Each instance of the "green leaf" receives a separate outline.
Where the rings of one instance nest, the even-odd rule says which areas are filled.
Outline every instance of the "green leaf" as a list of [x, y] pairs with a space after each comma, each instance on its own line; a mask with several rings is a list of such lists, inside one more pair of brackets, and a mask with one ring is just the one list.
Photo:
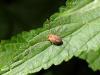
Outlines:
[[[52, 64], [57, 65], [61, 63], [63, 61], [67, 61], [71, 59], [74, 56], [81, 58], [85, 60], [89, 63], [89, 67], [91, 67], [94, 71], [99, 70], [100, 70], [100, 63], [99, 65], [100, 59], [100, 17], [100, 0], [68, 0], [66, 4], [66, 6], [61, 7], [59, 13], [55, 13], [54, 15], [50, 17], [50, 23], [48, 23], [48, 21], [45, 22], [43, 28], [35, 29], [37, 30], [32, 30], [29, 32], [23, 32], [22, 34], [18, 34], [18, 35], [11, 38], [11, 40], [1, 41], [0, 48], [0, 73], [3, 75], [25, 75], [29, 73], [33, 73], [37, 72], [43, 68], [44, 69], [48, 69]], [[53, 34], [55, 34], [61, 36], [63, 41], [63, 45], [58, 46], [50, 43], [50, 41], [48, 41], [48, 35], [52, 33]], [[47, 27], [50, 25], [50, 28]]]

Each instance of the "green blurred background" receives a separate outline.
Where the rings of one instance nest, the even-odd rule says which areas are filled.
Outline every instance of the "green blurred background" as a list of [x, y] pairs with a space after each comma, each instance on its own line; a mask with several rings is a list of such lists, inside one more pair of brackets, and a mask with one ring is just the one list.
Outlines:
[[8, 39], [12, 36], [17, 34], [23, 31], [27, 31], [32, 29], [37, 28], [41, 26], [42, 26], [43, 22], [51, 15], [55, 12], [57, 12], [59, 7], [62, 5], [64, 5], [66, 0], [0, 0], [0, 39]]
[[[48, 18], [54, 13], [60, 11], [58, 10], [60, 6], [65, 5], [66, 0], [0, 0], [0, 40], [10, 39], [13, 36], [24, 31], [28, 31], [32, 29], [35, 29], [42, 26], [44, 21]], [[61, 64], [57, 66], [54, 66], [54, 65], [47, 70], [42, 70], [39, 72], [34, 75], [100, 75], [100, 72], [99, 71], [95, 72], [92, 71], [92, 69], [88, 68], [88, 64], [84, 61], [80, 59], [74, 57], [73, 59], [72, 59], [68, 62], [64, 62]]]

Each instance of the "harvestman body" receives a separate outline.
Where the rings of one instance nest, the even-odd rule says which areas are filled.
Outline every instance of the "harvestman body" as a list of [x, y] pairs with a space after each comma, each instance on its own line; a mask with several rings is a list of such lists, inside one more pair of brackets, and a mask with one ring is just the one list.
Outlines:
[[64, 43], [63, 42], [61, 38], [62, 37], [57, 36], [59, 35], [50, 34], [49, 36], [48, 34], [48, 40], [51, 42], [56, 45], [60, 45]]

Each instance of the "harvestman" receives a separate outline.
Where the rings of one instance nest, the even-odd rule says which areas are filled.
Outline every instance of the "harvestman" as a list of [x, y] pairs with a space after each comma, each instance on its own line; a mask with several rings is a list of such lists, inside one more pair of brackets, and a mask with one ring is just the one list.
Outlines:
[[[56, 45], [62, 45], [63, 43], [63, 42], [61, 37], [55, 34], [49, 34], [48, 36], [48, 40], [52, 43]], [[50, 24], [50, 22], [48, 23]], [[48, 21], [49, 21], [49, 20], [48, 19]], [[49, 25], [49, 26], [50, 26], [51, 25]]]

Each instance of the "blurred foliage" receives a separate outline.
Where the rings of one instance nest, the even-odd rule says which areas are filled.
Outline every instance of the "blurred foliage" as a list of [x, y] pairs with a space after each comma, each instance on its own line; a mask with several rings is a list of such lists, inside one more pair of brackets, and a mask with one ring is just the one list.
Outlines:
[[42, 70], [39, 72], [35, 74], [29, 74], [32, 75], [99, 75], [100, 72], [99, 71], [93, 72], [92, 69], [89, 68], [87, 63], [85, 63], [87, 62], [78, 58], [75, 57], [73, 58], [69, 61], [67, 62], [68, 63], [64, 62], [61, 64], [57, 66], [54, 66], [54, 65], [50, 67], [50, 68], [46, 70]]

